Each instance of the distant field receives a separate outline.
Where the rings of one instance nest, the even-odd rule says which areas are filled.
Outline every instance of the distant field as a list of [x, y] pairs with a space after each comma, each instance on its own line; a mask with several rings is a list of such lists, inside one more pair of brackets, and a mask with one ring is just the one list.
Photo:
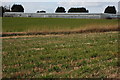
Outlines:
[[[2, 64], [3, 78], [114, 78], [119, 77], [120, 79], [120, 75], [118, 75], [118, 68], [119, 68], [117, 63], [118, 61], [118, 32], [111, 32], [107, 33], [99, 33], [79, 34], [63, 35], [59, 35], [31, 36], [26, 37], [24, 36], [11, 38], [9, 37], [3, 38], [3, 45], [2, 49], [3, 51], [2, 53], [3, 57]], [[104, 20], [96, 20], [95, 22], [101, 21], [104, 25]], [[21, 24], [17, 24], [21, 21], [16, 21], [16, 26]], [[25, 21], [25, 23], [21, 22], [23, 26], [28, 21]], [[115, 22], [116, 24], [116, 20], [110, 20], [111, 22]], [[15, 24], [11, 23], [10, 26], [15, 26]], [[67, 24], [63, 21], [64, 24], [68, 25], [70, 24]], [[35, 20], [40, 20], [42, 19], [36, 19], [35, 17]], [[49, 22], [45, 22], [51, 24], [51, 25], [53, 24]], [[58, 23], [54, 23], [55, 24], [53, 25], [58, 24], [61, 25]], [[41, 25], [43, 23], [40, 21]], [[63, 20], [65, 19], [61, 19], [61, 21]], [[29, 25], [28, 23], [26, 26]], [[18, 18], [13, 19], [14, 20]], [[8, 18], [7, 19], [9, 22]], [[55, 20], [57, 19], [52, 19]], [[32, 24], [34, 23], [29, 23]]]
[[3, 27], [3, 32], [43, 32], [47, 31], [45, 32], [54, 31], [71, 31], [85, 29], [98, 28], [102, 28], [106, 29], [107, 28], [116, 28], [118, 24], [118, 20], [114, 19], [113, 20], [103, 19], [72, 19], [56, 18], [15, 18], [7, 17], [3, 17], [3, 24], [1, 25], [3, 25], [2, 29]]

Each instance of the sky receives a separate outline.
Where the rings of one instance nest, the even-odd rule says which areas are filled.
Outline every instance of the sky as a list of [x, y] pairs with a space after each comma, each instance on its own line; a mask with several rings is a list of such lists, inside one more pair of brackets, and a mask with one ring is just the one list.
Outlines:
[[33, 0], [35, 1], [31, 0], [32, 1], [28, 0], [0, 0], [0, 1], [5, 2], [92, 2], [90, 1], [95, 2], [119, 2], [119, 0]]
[[117, 11], [118, 11], [118, 4], [119, 0], [36, 0], [32, 1], [28, 0], [0, 0], [2, 3], [1, 5], [3, 6], [12, 7], [13, 4], [20, 4], [24, 7], [25, 11], [25, 13], [36, 13], [38, 11], [44, 10], [48, 13], [54, 13], [56, 9], [59, 5], [59, 7], [64, 7], [67, 12], [71, 7], [85, 7], [88, 11], [89, 9], [89, 13], [103, 13], [106, 7], [109, 6], [115, 6]]

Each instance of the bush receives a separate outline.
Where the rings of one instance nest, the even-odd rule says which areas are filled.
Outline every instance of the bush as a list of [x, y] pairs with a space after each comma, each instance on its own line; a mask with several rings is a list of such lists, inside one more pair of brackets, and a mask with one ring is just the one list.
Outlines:
[[115, 6], [109, 6], [105, 9], [104, 13], [115, 14], [116, 14], [116, 11]]
[[55, 12], [58, 13], [65, 13], [66, 12], [64, 7], [58, 7]]
[[20, 5], [14, 4], [11, 9], [12, 12], [24, 12], [24, 9], [22, 5]]
[[88, 13], [90, 11], [86, 10], [87, 9], [83, 7], [81, 8], [71, 8], [68, 10], [68, 14], [69, 13], [73, 12], [71, 13], [75, 12], [76, 14], [76, 12], [80, 13], [85, 12], [83, 13]]

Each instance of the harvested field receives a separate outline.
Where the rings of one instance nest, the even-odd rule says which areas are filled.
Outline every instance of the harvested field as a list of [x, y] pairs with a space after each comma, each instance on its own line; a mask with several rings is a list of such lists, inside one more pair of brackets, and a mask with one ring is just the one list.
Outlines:
[[91, 33], [87, 34], [87, 33], [80, 34], [60, 35], [47, 35], [27, 36], [19, 36], [13, 37], [11, 36], [7, 38], [3, 37], [3, 45], [2, 49], [3, 61], [2, 69], [3, 73], [3, 78], [120, 78], [118, 70], [119, 69], [118, 60], [118, 36], [118, 32], [106, 32], [104, 33]]

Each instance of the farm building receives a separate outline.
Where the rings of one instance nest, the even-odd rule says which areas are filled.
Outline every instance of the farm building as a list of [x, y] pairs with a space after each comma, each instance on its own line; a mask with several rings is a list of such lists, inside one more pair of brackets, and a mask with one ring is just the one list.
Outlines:
[[113, 14], [101, 13], [29, 13], [15, 12], [6, 12], [5, 14], [4, 12], [4, 17], [35, 17], [48, 18], [79, 18], [84, 19], [82, 18], [87, 19], [101, 19], [112, 18], [116, 18], [119, 16], [117, 14]]

